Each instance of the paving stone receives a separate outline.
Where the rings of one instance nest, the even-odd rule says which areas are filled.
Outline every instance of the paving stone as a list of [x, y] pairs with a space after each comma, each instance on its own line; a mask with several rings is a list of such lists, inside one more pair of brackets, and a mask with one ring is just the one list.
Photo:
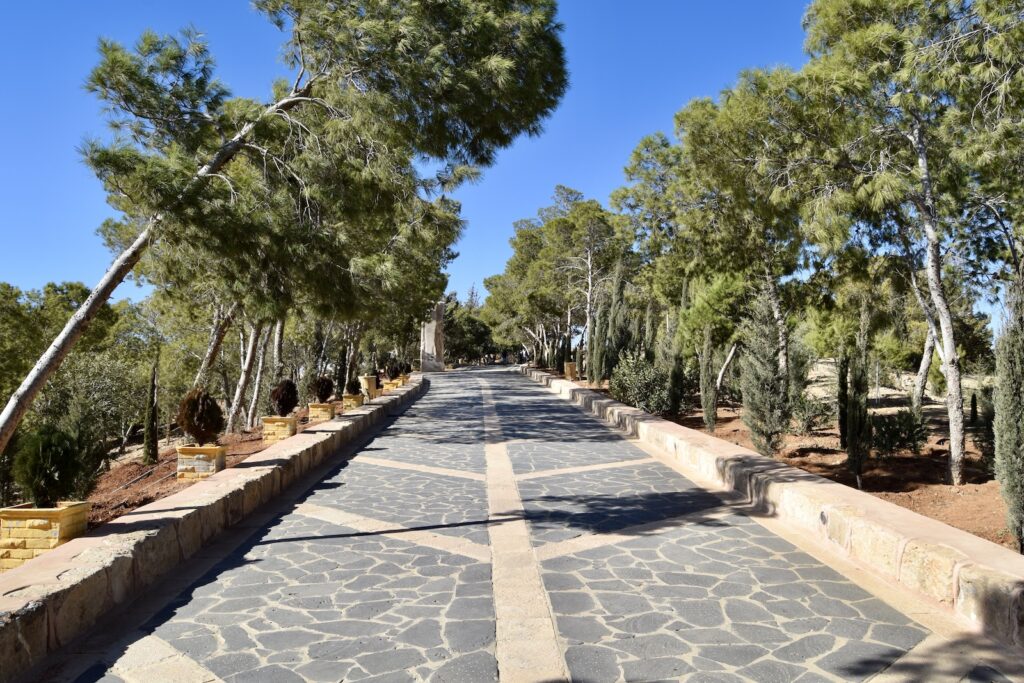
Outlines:
[[681, 659], [668, 657], [658, 658], [624, 662], [621, 666], [623, 679], [628, 682], [647, 682], [663, 680], [676, 680], [687, 674], [694, 672], [694, 668]]
[[862, 680], [886, 668], [902, 655], [904, 651], [888, 646], [862, 641], [851, 641], [815, 662], [816, 666], [823, 670], [844, 678]]
[[737, 674], [748, 680], [755, 681], [759, 683], [789, 683], [796, 680], [806, 671], [803, 667], [776, 661], [760, 661], [738, 670]]
[[444, 636], [453, 652], [471, 652], [482, 648], [493, 642], [495, 635], [495, 627], [493, 621], [485, 620], [472, 620], [468, 621], [450, 622], [445, 625]]
[[487, 652], [478, 652], [459, 657], [446, 663], [437, 670], [429, 679], [433, 683], [466, 683], [480, 681], [498, 681], [498, 664], [493, 655]]
[[607, 648], [592, 646], [570, 646], [566, 651], [566, 662], [573, 680], [580, 681], [617, 681], [620, 672], [615, 653]]
[[813, 659], [833, 649], [835, 642], [835, 638], [829, 635], [818, 634], [803, 637], [796, 641], [774, 650], [773, 655], [778, 658], [788, 662], [802, 662]]

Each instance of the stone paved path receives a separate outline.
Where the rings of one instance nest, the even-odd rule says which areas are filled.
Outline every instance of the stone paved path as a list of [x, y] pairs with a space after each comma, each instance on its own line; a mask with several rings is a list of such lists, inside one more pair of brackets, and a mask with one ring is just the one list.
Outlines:
[[369, 444], [211, 567], [138, 629], [127, 624], [119, 642], [101, 652], [84, 654], [88, 668], [78, 681], [491, 681], [587, 681], [810, 681], [868, 680], [930, 637], [925, 628], [576, 409], [509, 371], [483, 370], [431, 376], [431, 391]]

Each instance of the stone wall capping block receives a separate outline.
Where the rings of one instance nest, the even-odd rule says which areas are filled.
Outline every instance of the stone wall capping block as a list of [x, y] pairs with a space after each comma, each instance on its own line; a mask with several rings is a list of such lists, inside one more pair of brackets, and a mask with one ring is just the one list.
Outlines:
[[224, 469], [176, 493], [132, 511], [88, 533], [0, 575], [0, 683], [19, 681], [45, 660], [47, 654], [83, 635], [104, 613], [132, 599], [194, 554], [227, 528], [239, 524], [346, 443], [352, 442], [388, 417], [399, 412], [429, 389], [429, 382], [414, 373], [409, 384], [362, 407], [344, 412], [252, 455], [237, 467]]
[[755, 452], [624, 405], [604, 395], [537, 369], [521, 366], [520, 373], [599, 418], [660, 451], [685, 468], [698, 471], [702, 477], [741, 494], [755, 512], [776, 517], [796, 528], [812, 533], [819, 541], [875, 574], [949, 611], [975, 630], [1007, 645], [1024, 648], [1024, 557], [1001, 546], [857, 490], [767, 458]]

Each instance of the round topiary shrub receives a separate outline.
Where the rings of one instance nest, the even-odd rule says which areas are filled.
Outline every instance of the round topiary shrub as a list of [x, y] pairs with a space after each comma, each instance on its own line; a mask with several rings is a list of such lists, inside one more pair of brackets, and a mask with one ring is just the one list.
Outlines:
[[326, 403], [334, 391], [334, 381], [325, 376], [314, 379], [310, 383], [310, 393], [316, 398], [318, 403]]
[[270, 399], [271, 405], [274, 411], [278, 416], [283, 417], [288, 416], [298, 404], [299, 399], [297, 387], [293, 381], [289, 379], [283, 379], [273, 388], [270, 394]]
[[190, 391], [181, 402], [177, 417], [177, 424], [199, 445], [214, 442], [218, 434], [224, 430], [225, 424], [223, 413], [219, 405], [211, 395], [202, 389], [196, 388]]
[[81, 465], [74, 438], [56, 427], [44, 424], [38, 428], [19, 435], [14, 453], [13, 478], [35, 508], [54, 508], [61, 499], [73, 493]]
[[354, 377], [348, 381], [345, 387], [345, 391], [346, 395], [353, 396], [357, 395], [361, 393], [361, 387], [360, 383], [358, 379]]

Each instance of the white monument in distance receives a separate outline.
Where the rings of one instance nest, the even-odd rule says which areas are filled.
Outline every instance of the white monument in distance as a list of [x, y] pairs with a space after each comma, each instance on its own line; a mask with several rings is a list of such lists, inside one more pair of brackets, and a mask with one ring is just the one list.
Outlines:
[[422, 372], [443, 372], [445, 368], [444, 359], [444, 335], [443, 324], [445, 309], [445, 304], [442, 300], [435, 305], [431, 320], [422, 324], [421, 331], [420, 367]]

